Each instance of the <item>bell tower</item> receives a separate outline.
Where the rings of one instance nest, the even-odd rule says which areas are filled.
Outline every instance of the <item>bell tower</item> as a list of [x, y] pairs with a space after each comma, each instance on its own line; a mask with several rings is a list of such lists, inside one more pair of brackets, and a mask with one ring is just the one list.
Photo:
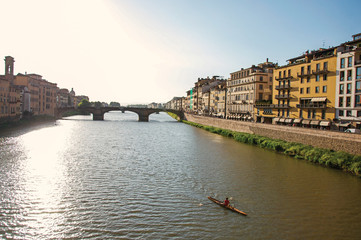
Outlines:
[[6, 56], [4, 60], [5, 60], [5, 76], [13, 76], [14, 74], [14, 62], [15, 62], [13, 57], [9, 56]]

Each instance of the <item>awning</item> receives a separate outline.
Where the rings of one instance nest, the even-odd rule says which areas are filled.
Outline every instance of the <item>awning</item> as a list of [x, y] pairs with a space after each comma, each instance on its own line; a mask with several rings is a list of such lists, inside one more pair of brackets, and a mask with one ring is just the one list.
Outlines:
[[330, 126], [331, 123], [328, 121], [321, 121], [320, 124], [320, 126]]
[[325, 102], [327, 98], [325, 97], [321, 97], [319, 98], [313, 98], [312, 97], [311, 102]]
[[294, 119], [294, 123], [300, 123], [302, 120], [302, 118], [298, 118], [300, 119]]
[[274, 118], [274, 122], [278, 122], [279, 120], [279, 118]]
[[293, 119], [286, 119], [285, 122], [288, 123], [292, 123]]
[[302, 124], [307, 125], [311, 124], [310, 123], [310, 120], [302, 120]]
[[281, 118], [280, 117], [279, 122], [285, 122], [285, 118]]
[[249, 120], [250, 120], [253, 118], [251, 117], [246, 118]]
[[313, 125], [319, 125], [320, 121], [314, 120], [313, 122], [312, 120], [310, 124]]
[[342, 123], [338, 124], [338, 127], [348, 127], [352, 124], [350, 123]]

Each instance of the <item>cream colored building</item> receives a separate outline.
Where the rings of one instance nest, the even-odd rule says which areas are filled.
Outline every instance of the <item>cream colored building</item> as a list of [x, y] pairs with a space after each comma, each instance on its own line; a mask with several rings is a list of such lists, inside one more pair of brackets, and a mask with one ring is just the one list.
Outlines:
[[255, 107], [255, 103], [259, 101], [272, 101], [272, 93], [273, 73], [275, 64], [267, 61], [256, 66], [254, 65], [248, 68], [231, 73], [231, 77], [227, 82], [227, 118], [236, 119], [241, 119], [251, 121], [256, 121]]

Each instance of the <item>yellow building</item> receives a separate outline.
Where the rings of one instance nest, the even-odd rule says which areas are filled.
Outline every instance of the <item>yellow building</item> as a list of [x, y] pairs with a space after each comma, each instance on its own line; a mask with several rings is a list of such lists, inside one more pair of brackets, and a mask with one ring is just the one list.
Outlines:
[[[335, 117], [335, 99], [336, 77], [336, 64], [337, 60], [336, 53], [336, 48], [329, 48], [305, 53], [301, 56], [294, 58], [288, 60], [288, 64], [284, 66], [276, 67], [274, 74], [273, 93], [272, 104], [270, 104], [268, 109], [272, 109], [272, 116], [275, 116], [274, 123], [289, 125], [295, 125], [309, 127], [328, 127]], [[262, 108], [267, 110], [267, 107]]]

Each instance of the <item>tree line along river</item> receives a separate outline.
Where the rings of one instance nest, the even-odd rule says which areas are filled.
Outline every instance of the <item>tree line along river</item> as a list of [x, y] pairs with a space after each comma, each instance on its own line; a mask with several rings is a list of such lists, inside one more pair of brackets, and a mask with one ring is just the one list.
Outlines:
[[[338, 170], [328, 169], [281, 155], [271, 151], [248, 145], [177, 122], [164, 113], [150, 115], [150, 122], [138, 122], [137, 115], [132, 113], [110, 112], [105, 115], [105, 121], [92, 121], [91, 116], [76, 116], [56, 121], [55, 125], [47, 125], [40, 129], [0, 132], [0, 238], [7, 239], [222, 239], [361, 239], [361, 179]], [[235, 206], [249, 215], [243, 216], [225, 209], [208, 200], [207, 196], [223, 199], [228, 196]]]

